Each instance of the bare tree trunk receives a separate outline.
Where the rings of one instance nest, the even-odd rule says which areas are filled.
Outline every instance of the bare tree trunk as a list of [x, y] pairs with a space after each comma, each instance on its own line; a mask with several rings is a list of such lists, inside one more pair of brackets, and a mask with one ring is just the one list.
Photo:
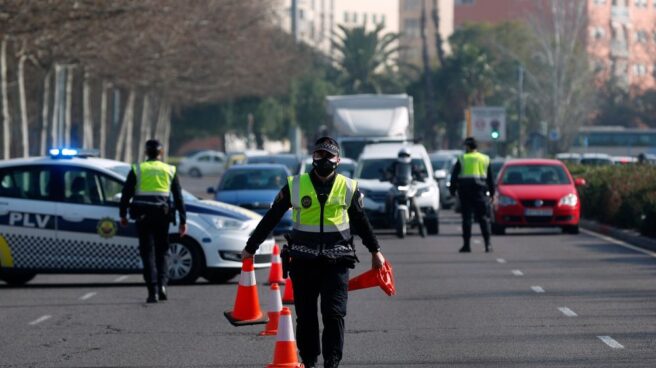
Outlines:
[[62, 98], [59, 84], [61, 77], [61, 66], [55, 63], [54, 71], [55, 69], [54, 77], [55, 81], [54, 86], [54, 93], [53, 110], [51, 130], [51, 146], [57, 146], [61, 145], [59, 134], [60, 114], [61, 102], [61, 98]]
[[90, 75], [88, 71], [84, 71], [83, 92], [83, 120], [84, 118], [83, 127], [83, 142], [82, 146], [85, 148], [93, 148], [93, 119], [91, 103], [91, 96]]
[[71, 67], [67, 67], [66, 77], [65, 94], [65, 100], [66, 104], [65, 108], [64, 133], [64, 143], [66, 147], [69, 147], [71, 143], [72, 112], [72, 93], [73, 85], [74, 67], [70, 66]]
[[166, 113], [167, 108], [166, 106], [166, 102], [164, 98], [163, 97], [160, 101], [159, 105], [157, 118], [155, 130], [155, 134], [154, 135], [156, 139], [161, 140], [162, 140], [163, 136], [164, 129], [163, 124], [164, 126], [164, 116]]
[[3, 132], [3, 159], [10, 159], [10, 151], [11, 133], [10, 129], [11, 125], [11, 117], [9, 111], [9, 102], [7, 86], [7, 45], [8, 39], [6, 35], [2, 40], [0, 48], [0, 69], [1, 81], [0, 81], [2, 97]]
[[29, 156], [29, 140], [27, 108], [25, 85], [25, 78], [24, 74], [25, 62], [27, 60], [27, 56], [23, 53], [19, 58], [18, 67], [18, 77], [19, 99], [21, 122], [22, 153], [22, 156], [25, 158]]
[[43, 90], [42, 118], [42, 122], [40, 138], [40, 153], [42, 156], [46, 154], [47, 140], [47, 134], [49, 111], [51, 76], [51, 70], [49, 70], [44, 77]]
[[163, 160], [166, 160], [169, 155], [170, 151], [169, 143], [170, 139], [171, 129], [171, 121], [170, 117], [171, 113], [171, 108], [170, 104], [166, 101], [166, 106], [165, 113], [163, 117], [163, 126], [164, 130], [163, 135], [162, 144], [165, 148], [163, 154]]
[[[123, 118], [121, 124], [121, 128], [119, 132], [117, 144], [116, 155], [116, 160], [126, 160], [128, 149], [126, 148], [128, 139], [129, 139], [131, 143], [132, 128], [133, 124], [131, 122], [133, 119], [133, 112], [135, 96], [135, 92], [132, 88], [129, 93], [128, 98], [124, 112]], [[131, 148], [130, 153], [131, 155]]]
[[130, 115], [127, 121], [126, 133], [125, 140], [125, 154], [124, 161], [129, 162], [133, 162], [134, 159], [133, 154], [134, 128], [134, 108], [136, 96], [136, 93], [132, 92], [132, 99], [128, 101], [128, 106], [126, 106], [126, 112], [129, 108]]
[[102, 82], [100, 117], [99, 140], [99, 149], [101, 157], [107, 157], [106, 145], [107, 135], [107, 125], [108, 91], [111, 87], [111, 84], [105, 81]]
[[440, 30], [440, 21], [438, 0], [433, 0], [432, 19], [434, 27], [434, 31], [436, 51], [441, 66], [445, 66], [446, 59], [445, 54], [443, 42]]
[[145, 141], [149, 139], [151, 121], [150, 123], [150, 94], [145, 92], [143, 99], [142, 113], [141, 117], [140, 134], [138, 145], [138, 161], [142, 161], [144, 157], [144, 150], [141, 148], [145, 146]]
[[436, 123], [435, 100], [430, 63], [426, 31], [426, 0], [422, 1], [422, 9], [420, 21], [420, 33], [422, 41], [422, 54], [423, 72], [425, 97], [426, 115], [424, 130], [425, 137], [431, 137], [429, 145], [433, 147], [435, 143], [435, 133], [433, 129]]
[[164, 157], [167, 157], [166, 152], [168, 152], [168, 144], [170, 136], [170, 120], [171, 108], [170, 104], [167, 99], [161, 98], [160, 104], [159, 106], [157, 122], [155, 132], [155, 138], [161, 142], [164, 147]]

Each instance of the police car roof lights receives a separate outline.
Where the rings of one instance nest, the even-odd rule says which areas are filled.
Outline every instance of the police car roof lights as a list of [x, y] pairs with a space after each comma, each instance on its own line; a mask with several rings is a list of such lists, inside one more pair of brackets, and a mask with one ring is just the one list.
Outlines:
[[60, 158], [58, 159], [66, 158], [70, 158], [77, 157], [79, 158], [96, 157], [100, 156], [98, 150], [92, 149], [83, 149], [83, 150], [68, 148], [51, 148], [49, 151], [49, 155], [53, 158]]

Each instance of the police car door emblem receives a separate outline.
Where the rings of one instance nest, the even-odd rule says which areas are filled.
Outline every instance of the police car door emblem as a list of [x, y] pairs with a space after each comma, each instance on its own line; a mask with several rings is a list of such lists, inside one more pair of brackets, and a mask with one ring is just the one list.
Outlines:
[[106, 217], [108, 218], [103, 218], [99, 220], [97, 227], [97, 232], [101, 237], [106, 239], [111, 238], [115, 236], [117, 232], [117, 225], [113, 218]]
[[301, 203], [303, 207], [304, 208], [309, 208], [312, 204], [312, 200], [310, 196], [305, 196], [301, 199]]

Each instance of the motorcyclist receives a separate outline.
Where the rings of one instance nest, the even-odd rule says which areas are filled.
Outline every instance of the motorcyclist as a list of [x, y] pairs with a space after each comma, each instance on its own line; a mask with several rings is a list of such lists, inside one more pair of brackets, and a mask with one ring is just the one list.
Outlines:
[[[412, 160], [410, 150], [406, 147], [402, 147], [397, 154], [397, 159], [389, 166], [385, 172], [385, 180], [391, 182], [395, 186], [406, 186], [412, 183], [410, 181], [422, 181], [425, 179], [426, 175], [420, 168], [412, 164]], [[391, 221], [393, 222], [396, 214], [394, 212], [394, 202], [396, 194], [394, 190], [389, 191], [386, 203], [386, 212], [389, 216]]]

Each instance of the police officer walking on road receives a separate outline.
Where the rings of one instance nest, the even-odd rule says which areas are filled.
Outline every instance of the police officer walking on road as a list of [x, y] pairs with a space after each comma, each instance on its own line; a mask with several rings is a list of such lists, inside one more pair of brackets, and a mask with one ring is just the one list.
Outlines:
[[[294, 287], [294, 298], [297, 317], [297, 339], [300, 356], [306, 368], [316, 367], [317, 358], [323, 349], [324, 367], [336, 368], [341, 360], [344, 341], [344, 323], [348, 293], [349, 269], [354, 267], [357, 260], [350, 229], [356, 229], [364, 244], [372, 254], [372, 268], [381, 268], [385, 261], [369, 222], [365, 216], [361, 194], [357, 188], [357, 182], [335, 172], [340, 160], [338, 143], [330, 137], [322, 137], [317, 140], [313, 149], [313, 172], [289, 177], [287, 185], [282, 188], [271, 207], [255, 230], [242, 253], [243, 258], [251, 258], [289, 208], [293, 209], [293, 228], [284, 257], [290, 256], [289, 271]], [[320, 342], [317, 302], [319, 295], [324, 331]]]
[[[127, 213], [129, 207], [130, 217], [136, 220], [137, 229], [139, 240], [139, 249], [143, 264], [144, 279], [148, 289], [147, 303], [156, 303], [160, 300], [167, 300], [167, 296], [169, 244], [169, 224], [175, 221], [175, 209], [179, 214], [179, 236], [184, 236], [187, 230], [185, 209], [180, 185], [176, 173], [175, 167], [160, 161], [163, 152], [162, 145], [156, 140], [148, 140], [145, 146], [146, 161], [133, 165], [124, 185], [120, 205], [120, 219], [122, 227], [128, 225]], [[170, 194], [173, 194], [174, 208], [170, 202]]]
[[495, 192], [494, 179], [491, 172], [490, 160], [488, 156], [477, 151], [477, 142], [473, 137], [467, 137], [464, 142], [466, 152], [460, 156], [452, 171], [450, 191], [453, 196], [457, 190], [461, 206], [463, 238], [464, 243], [459, 252], [464, 253], [471, 252], [470, 244], [472, 221], [472, 213], [479, 223], [484, 240], [486, 253], [492, 251], [490, 240], [489, 198], [493, 197]]

